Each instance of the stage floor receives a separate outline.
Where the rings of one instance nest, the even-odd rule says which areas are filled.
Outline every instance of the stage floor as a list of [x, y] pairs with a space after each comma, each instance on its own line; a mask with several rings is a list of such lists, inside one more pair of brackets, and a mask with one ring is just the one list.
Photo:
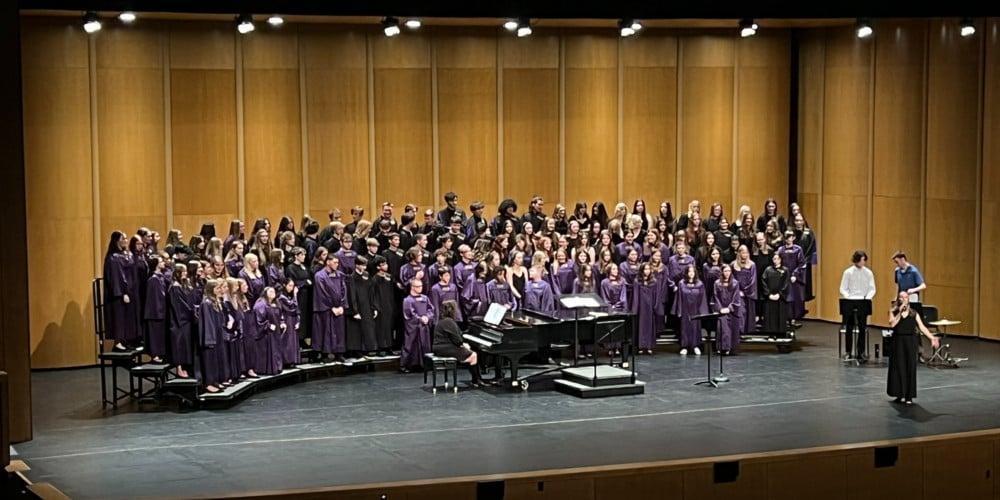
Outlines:
[[[954, 355], [971, 358], [958, 369], [918, 368], [918, 398], [913, 406], [892, 405], [885, 394], [886, 360], [858, 367], [837, 359], [837, 324], [807, 323], [799, 332], [795, 351], [782, 355], [772, 347], [757, 346], [724, 362], [731, 381], [716, 388], [693, 385], [706, 377], [705, 357], [677, 356], [675, 347], [638, 359], [639, 378], [647, 383], [645, 395], [583, 400], [554, 391], [500, 393], [469, 390], [431, 394], [419, 373], [404, 375], [386, 371], [321, 379], [257, 394], [227, 410], [184, 413], [101, 410], [97, 368], [33, 373], [34, 440], [14, 447], [31, 469], [27, 476], [35, 482], [50, 482], [73, 499], [101, 498], [180, 497], [515, 472], [724, 455], [905, 438], [1000, 427], [1000, 343], [950, 337]], [[713, 373], [718, 371], [718, 358], [713, 356]]]

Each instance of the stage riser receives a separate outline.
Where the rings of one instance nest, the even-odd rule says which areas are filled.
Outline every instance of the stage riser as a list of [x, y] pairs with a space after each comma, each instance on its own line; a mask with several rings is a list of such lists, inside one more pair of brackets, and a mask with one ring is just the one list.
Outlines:
[[557, 380], [555, 383], [556, 389], [563, 393], [585, 399], [607, 397], [635, 395], [644, 393], [644, 384], [639, 383], [635, 384], [625, 384], [610, 386], [591, 387], [576, 384], [563, 380]]

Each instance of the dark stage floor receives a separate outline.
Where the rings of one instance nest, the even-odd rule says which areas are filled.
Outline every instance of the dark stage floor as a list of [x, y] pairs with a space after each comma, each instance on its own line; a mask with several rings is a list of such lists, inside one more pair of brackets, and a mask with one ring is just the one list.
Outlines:
[[996, 380], [1000, 375], [1000, 343], [950, 338], [955, 355], [970, 357], [959, 369], [918, 368], [919, 397], [912, 407], [889, 404], [885, 392], [886, 365], [880, 362], [858, 367], [840, 362], [836, 357], [837, 325], [811, 322], [800, 330], [795, 351], [782, 355], [772, 347], [758, 347], [724, 361], [731, 381], [717, 389], [692, 384], [706, 377], [705, 358], [677, 356], [675, 348], [638, 360], [639, 378], [647, 383], [645, 395], [583, 400], [552, 391], [497, 393], [477, 391], [432, 394], [422, 387], [422, 374], [402, 375], [387, 371], [322, 379], [260, 393], [225, 411], [176, 412], [101, 412], [98, 369], [34, 373], [35, 440], [14, 447], [31, 468], [29, 479], [50, 482], [74, 499], [191, 496], [538, 470], [756, 452], [922, 436], [1000, 427], [1000, 399]]

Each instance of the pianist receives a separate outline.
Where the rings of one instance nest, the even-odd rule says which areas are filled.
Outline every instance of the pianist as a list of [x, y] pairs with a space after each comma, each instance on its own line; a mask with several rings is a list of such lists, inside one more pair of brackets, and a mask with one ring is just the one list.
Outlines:
[[444, 357], [452, 357], [467, 365], [472, 378], [470, 383], [472, 387], [478, 388], [483, 386], [478, 365], [477, 354], [470, 350], [470, 346], [463, 342], [462, 332], [456, 320], [459, 304], [452, 300], [446, 300], [441, 303], [439, 319], [434, 327], [432, 350], [435, 356]]

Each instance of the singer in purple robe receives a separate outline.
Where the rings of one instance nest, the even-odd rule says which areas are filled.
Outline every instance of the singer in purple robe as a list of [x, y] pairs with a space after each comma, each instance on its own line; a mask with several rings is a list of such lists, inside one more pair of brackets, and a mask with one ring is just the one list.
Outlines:
[[247, 318], [250, 308], [245, 296], [246, 285], [243, 280], [236, 278], [228, 278], [227, 282], [229, 294], [223, 304], [224, 312], [233, 319], [233, 326], [229, 329], [227, 338], [229, 358], [230, 378], [234, 380], [241, 380], [250, 376], [257, 377], [256, 373], [251, 369], [246, 358], [245, 334], [248, 330]]
[[419, 277], [425, 289], [429, 290], [428, 277], [426, 267], [422, 262], [422, 253], [418, 247], [414, 247], [406, 252], [407, 263], [401, 267], [398, 278], [399, 284], [404, 291], [408, 289], [409, 283], [414, 279]]
[[244, 258], [244, 267], [239, 272], [238, 277], [244, 280], [248, 286], [247, 299], [252, 303], [256, 303], [256, 301], [261, 295], [266, 284], [264, 275], [260, 270], [260, 261], [256, 254], [252, 253], [248, 253]]
[[332, 254], [339, 258], [339, 269], [345, 276], [353, 273], [356, 265], [357, 252], [352, 249], [353, 245], [353, 235], [346, 231], [341, 237], [341, 248]]
[[677, 285], [677, 290], [673, 306], [672, 313], [680, 318], [681, 355], [687, 355], [688, 349], [693, 348], [695, 355], [701, 355], [700, 347], [702, 343], [701, 321], [692, 317], [699, 315], [706, 314], [708, 310], [704, 284], [698, 279], [696, 267], [693, 264], [687, 267], [684, 277]]
[[414, 278], [409, 284], [410, 293], [404, 300], [402, 305], [405, 324], [405, 337], [400, 362], [400, 371], [406, 373], [412, 369], [416, 369], [422, 366], [425, 353], [431, 352], [430, 326], [433, 322], [435, 311], [428, 297], [422, 293], [423, 289], [422, 280]]
[[124, 234], [119, 231], [115, 231], [118, 237], [113, 236], [105, 257], [104, 272], [104, 283], [106, 319], [107, 335], [115, 341], [115, 350], [124, 350], [139, 345], [141, 337], [141, 324], [140, 319], [142, 311], [138, 309], [140, 301], [139, 290], [134, 274], [133, 259], [127, 251], [127, 241]]
[[[460, 299], [460, 292], [458, 288], [452, 281], [452, 273], [450, 268], [446, 266], [440, 266], [437, 272], [439, 281], [431, 289], [429, 297], [433, 306], [436, 311], [441, 311], [441, 304], [445, 301], [451, 300], [458, 304]], [[463, 317], [460, 309], [455, 311], [454, 318], [457, 322], [463, 322]]]
[[788, 319], [797, 323], [804, 315], [804, 309], [806, 294], [806, 272], [807, 262], [802, 249], [795, 242], [796, 237], [794, 231], [790, 229], [785, 232], [785, 245], [779, 248], [776, 252], [781, 255], [782, 262], [789, 272], [789, 285], [786, 300], [788, 304]]
[[277, 291], [272, 287], [266, 287], [261, 296], [255, 304], [253, 310], [254, 318], [256, 325], [256, 336], [251, 342], [255, 368], [259, 375], [272, 375], [279, 374], [282, 370], [282, 353], [280, 349], [280, 338], [287, 325], [283, 321], [280, 308], [277, 301]]
[[162, 362], [166, 357], [168, 352], [166, 327], [167, 309], [167, 302], [166, 293], [170, 284], [167, 280], [164, 271], [167, 265], [167, 261], [161, 257], [155, 255], [150, 258], [155, 268], [154, 272], [147, 281], [146, 295], [143, 318], [146, 323], [148, 340], [147, 351], [153, 362]]
[[675, 251], [674, 255], [671, 255], [667, 261], [668, 276], [672, 282], [677, 283], [681, 282], [684, 278], [687, 267], [697, 264], [695, 258], [688, 253], [689, 248], [685, 241], [680, 240], [676, 242], [674, 247]]
[[740, 330], [743, 322], [741, 306], [743, 302], [739, 284], [734, 277], [732, 269], [728, 264], [723, 264], [719, 278], [714, 284], [714, 292], [713, 311], [723, 314], [717, 320], [716, 348], [723, 354], [728, 355], [738, 349], [740, 340]]
[[313, 294], [314, 303], [313, 312], [313, 334], [312, 347], [319, 352], [328, 355], [332, 355], [339, 361], [343, 361], [343, 354], [346, 350], [345, 341], [345, 322], [344, 315], [347, 304], [347, 292], [343, 274], [339, 270], [339, 259], [336, 254], [328, 254], [326, 262], [326, 266], [315, 274]]
[[555, 298], [551, 287], [548, 282], [543, 280], [544, 270], [543, 266], [532, 266], [529, 270], [529, 281], [525, 286], [522, 309], [530, 310], [539, 312], [548, 313], [555, 311]]
[[224, 385], [229, 385], [229, 371], [228, 356], [225, 339], [227, 335], [227, 329], [232, 327], [231, 321], [223, 311], [221, 301], [226, 289], [224, 281], [212, 279], [207, 281], [204, 290], [204, 297], [198, 310], [199, 338], [199, 345], [203, 352], [202, 357], [203, 362], [202, 381], [207, 392], [214, 393], [220, 391]]
[[484, 316], [490, 304], [489, 297], [487, 293], [488, 268], [486, 262], [481, 262], [476, 266], [474, 274], [470, 275], [468, 280], [462, 290], [462, 298], [461, 305], [466, 318], [480, 317]]
[[167, 292], [168, 329], [170, 352], [169, 361], [176, 366], [177, 375], [182, 378], [190, 377], [188, 370], [193, 368], [196, 360], [194, 355], [192, 335], [196, 326], [196, 304], [193, 300], [194, 295], [189, 284], [187, 266], [183, 264], [175, 264], [172, 276], [174, 280]]
[[613, 264], [609, 264], [604, 271], [608, 277], [601, 281], [600, 295], [612, 311], [619, 312], [629, 311], [626, 290], [627, 286], [623, 279], [621, 279], [619, 268]]
[[490, 303], [494, 303], [502, 305], [509, 310], [513, 310], [517, 308], [517, 302], [510, 285], [507, 281], [506, 276], [506, 267], [500, 266], [493, 270], [493, 279], [486, 284], [487, 295]]
[[300, 363], [300, 349], [298, 339], [298, 330], [301, 326], [301, 314], [298, 299], [298, 290], [293, 279], [288, 278], [281, 288], [282, 292], [277, 299], [286, 328], [275, 347], [280, 351], [283, 367], [293, 367]]
[[741, 335], [754, 333], [756, 329], [757, 316], [756, 307], [758, 296], [758, 289], [756, 263], [751, 259], [749, 250], [745, 245], [741, 245], [737, 253], [737, 258], [733, 264], [733, 271], [742, 296], [742, 312], [743, 322], [740, 331]]
[[640, 266], [638, 274], [633, 285], [632, 312], [636, 314], [635, 320], [637, 325], [638, 335], [639, 353], [652, 354], [652, 350], [655, 345], [656, 336], [661, 326], [656, 323], [657, 318], [662, 318], [663, 314], [662, 288], [656, 279], [650, 264], [645, 263]]

